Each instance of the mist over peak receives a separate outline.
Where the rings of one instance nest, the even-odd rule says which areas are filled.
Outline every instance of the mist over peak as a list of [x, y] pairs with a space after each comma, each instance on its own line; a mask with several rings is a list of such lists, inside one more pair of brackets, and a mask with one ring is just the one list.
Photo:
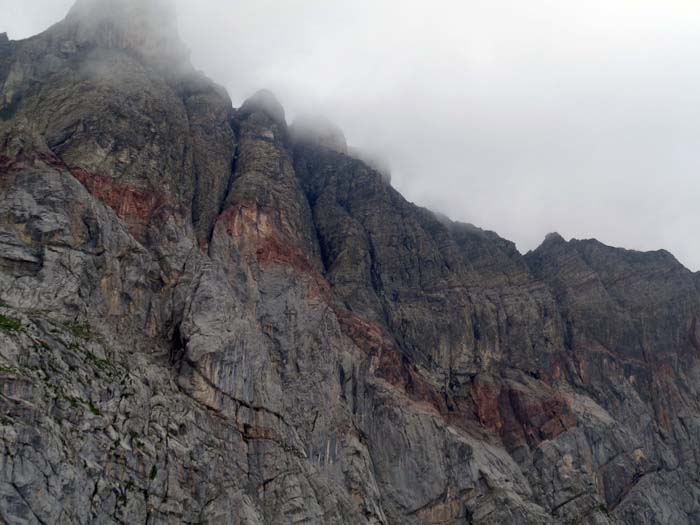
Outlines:
[[66, 18], [70, 20], [75, 19], [89, 20], [93, 23], [108, 20], [131, 24], [138, 23], [148, 23], [159, 22], [171, 29], [176, 19], [176, 8], [173, 0], [77, 0], [69, 11]]
[[77, 0], [69, 12], [63, 24], [66, 29], [71, 32], [76, 45], [96, 45], [103, 48], [116, 48], [134, 51], [150, 61], [168, 66], [189, 62], [189, 52], [179, 37], [178, 21], [175, 3], [170, 0]]
[[248, 115], [255, 112], [261, 112], [265, 114], [283, 129], [287, 129], [286, 117], [285, 110], [273, 92], [264, 88], [259, 90], [245, 100], [238, 111], [239, 116], [243, 118]]
[[343, 130], [324, 115], [312, 113], [308, 114], [302, 114], [297, 117], [289, 128], [291, 139], [295, 142], [331, 150], [342, 154], [346, 154], [361, 161], [379, 173], [387, 184], [391, 184], [391, 170], [390, 163], [386, 156], [380, 152], [366, 147], [358, 147], [348, 144]]
[[348, 153], [348, 147], [344, 133], [339, 127], [323, 115], [317, 114], [304, 114], [297, 117], [290, 127], [290, 133], [293, 140], [304, 142], [331, 149], [340, 153]]

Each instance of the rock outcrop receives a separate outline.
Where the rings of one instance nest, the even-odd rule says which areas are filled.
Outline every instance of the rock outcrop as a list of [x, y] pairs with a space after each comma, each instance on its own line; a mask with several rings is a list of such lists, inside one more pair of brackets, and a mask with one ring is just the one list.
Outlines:
[[523, 255], [497, 234], [449, 220], [405, 201], [374, 168], [348, 154], [344, 141], [304, 137], [287, 128], [283, 108], [269, 92], [258, 93], [236, 111], [224, 90], [193, 69], [176, 33], [173, 15], [159, 0], [80, 0], [64, 21], [28, 40], [0, 42], [0, 523], [311, 523], [436, 524], [459, 523], [699, 523], [700, 515], [700, 279], [665, 252], [641, 253], [550, 235], [536, 251]]

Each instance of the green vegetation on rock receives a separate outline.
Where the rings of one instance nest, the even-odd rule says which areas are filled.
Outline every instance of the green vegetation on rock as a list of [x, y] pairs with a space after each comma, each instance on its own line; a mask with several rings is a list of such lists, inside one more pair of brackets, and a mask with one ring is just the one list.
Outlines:
[[72, 335], [78, 338], [89, 340], [92, 336], [90, 326], [86, 323], [66, 323], [64, 326]]
[[0, 331], [7, 333], [15, 333], [24, 331], [22, 324], [18, 320], [8, 317], [4, 315], [0, 314]]

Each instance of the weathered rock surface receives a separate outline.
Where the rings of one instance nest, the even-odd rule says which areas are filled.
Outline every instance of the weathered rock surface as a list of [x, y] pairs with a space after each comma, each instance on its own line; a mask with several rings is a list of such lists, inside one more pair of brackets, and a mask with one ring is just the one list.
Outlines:
[[374, 168], [350, 155], [336, 132], [311, 139], [287, 128], [283, 109], [269, 92], [259, 92], [236, 111], [224, 91], [193, 69], [176, 34], [173, 14], [158, 0], [79, 0], [66, 19], [35, 38], [18, 41], [0, 40], [0, 523], [372, 523], [376, 524], [519, 523], [700, 523], [700, 279], [665, 252], [638, 253], [550, 235], [538, 249], [524, 256], [497, 234], [454, 222], [405, 201]]

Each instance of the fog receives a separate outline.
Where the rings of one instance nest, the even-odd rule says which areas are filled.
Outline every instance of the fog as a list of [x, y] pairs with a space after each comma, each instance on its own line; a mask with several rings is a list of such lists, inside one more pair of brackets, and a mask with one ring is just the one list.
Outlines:
[[[700, 270], [700, 244], [695, 240], [700, 227], [700, 4], [693, 0], [503, 0], [463, 1], [299, 0], [177, 0], [181, 37], [191, 49], [193, 64], [228, 89], [235, 106], [260, 87], [274, 91], [286, 109], [289, 121], [303, 113], [323, 114], [343, 130], [350, 146], [378, 155], [392, 167], [392, 184], [409, 199], [461, 221], [474, 223], [515, 241], [522, 252], [536, 247], [548, 232], [557, 231], [567, 238], [596, 238], [608, 244], [643, 250], [666, 248], [693, 270]], [[0, 29], [15, 39], [37, 33], [65, 16], [72, 0], [0, 0]]]

